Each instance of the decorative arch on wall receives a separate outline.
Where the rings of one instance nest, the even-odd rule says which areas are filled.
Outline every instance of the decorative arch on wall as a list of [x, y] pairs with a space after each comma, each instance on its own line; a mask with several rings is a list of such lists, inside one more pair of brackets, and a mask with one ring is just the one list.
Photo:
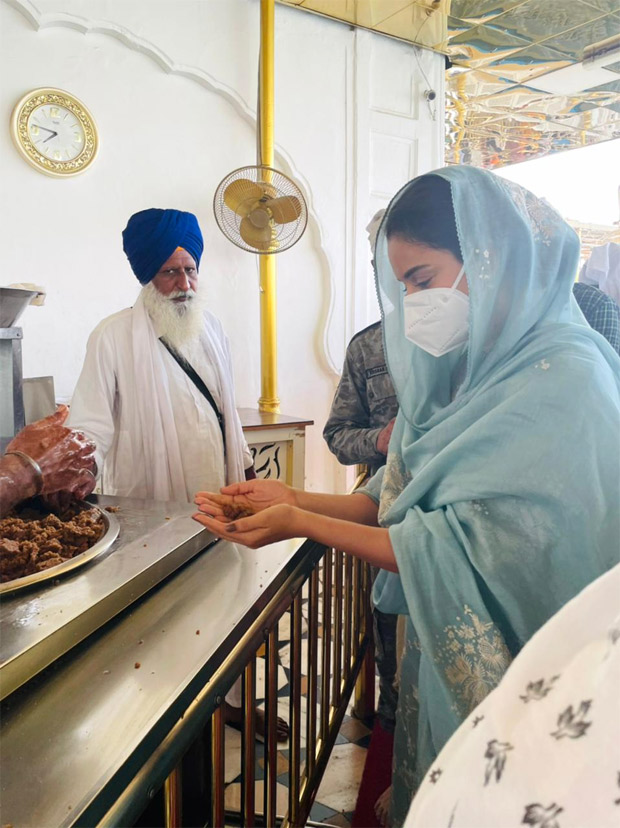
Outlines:
[[[154, 43], [138, 36], [128, 29], [111, 21], [93, 20], [82, 16], [60, 12], [41, 12], [31, 0], [3, 0], [3, 2], [20, 13], [36, 31], [57, 28], [70, 29], [82, 34], [101, 34], [112, 37], [128, 48], [147, 56], [163, 71], [186, 79], [221, 97], [228, 102], [238, 116], [256, 130], [256, 111], [231, 87], [219, 81], [201, 68], [176, 62]], [[336, 288], [328, 254], [324, 246], [321, 225], [313, 205], [312, 190], [308, 182], [295, 165], [290, 156], [277, 142], [275, 148], [275, 158], [279, 168], [300, 183], [308, 201], [308, 228], [312, 234], [321, 265], [321, 273], [328, 287], [327, 306], [324, 320], [320, 327], [320, 348], [318, 355], [324, 369], [328, 374], [338, 377], [341, 372], [331, 353], [328, 335], [334, 316]]]

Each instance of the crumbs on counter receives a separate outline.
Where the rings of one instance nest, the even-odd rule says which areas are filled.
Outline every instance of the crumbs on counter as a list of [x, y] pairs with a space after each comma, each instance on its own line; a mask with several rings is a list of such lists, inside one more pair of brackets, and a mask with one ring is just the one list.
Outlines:
[[198, 635], [200, 635], [200, 630], [198, 629], [195, 634]]
[[171, 519], [170, 517], [165, 517], [165, 521], [166, 519], [167, 521]]
[[120, 507], [118, 506], [106, 506], [104, 510], [110, 513], [116, 513], [120, 511]]
[[142, 545], [144, 546], [142, 547], [147, 548], [147, 544], [146, 543]]
[[141, 663], [139, 662], [135, 662], [134, 667], [135, 669], [139, 669], [141, 667]]
[[138, 645], [142, 645], [144, 643], [143, 639], [139, 639], [141, 640], [138, 640]]
[[111, 671], [108, 669], [107, 669], [103, 671], [104, 676], [105, 675], [109, 675]]

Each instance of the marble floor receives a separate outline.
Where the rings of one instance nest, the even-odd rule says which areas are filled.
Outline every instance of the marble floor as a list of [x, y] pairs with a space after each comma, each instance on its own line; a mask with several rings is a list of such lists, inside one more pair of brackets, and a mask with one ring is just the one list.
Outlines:
[[[346, 716], [332, 753], [309, 817], [311, 821], [346, 828], [350, 826], [362, 774], [371, 730], [364, 723], [356, 719]], [[226, 726], [226, 810], [239, 811], [241, 794], [241, 733]], [[289, 750], [280, 750], [278, 756], [277, 812], [282, 815], [288, 811], [288, 782]], [[261, 803], [263, 793], [264, 763], [262, 745], [257, 743], [256, 760], [256, 799], [258, 812], [262, 811]]]

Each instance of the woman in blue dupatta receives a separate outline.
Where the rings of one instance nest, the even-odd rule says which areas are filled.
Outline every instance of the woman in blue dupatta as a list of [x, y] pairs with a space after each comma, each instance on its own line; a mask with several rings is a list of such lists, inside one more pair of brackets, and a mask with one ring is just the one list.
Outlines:
[[[402, 664], [395, 740], [392, 823], [402, 824], [412, 797], [437, 754], [468, 713], [497, 685], [514, 656], [539, 627], [580, 590], [620, 560], [620, 359], [604, 338], [588, 327], [571, 293], [580, 254], [577, 235], [550, 206], [527, 191], [488, 172], [470, 167], [449, 167], [413, 180], [395, 196], [382, 223], [375, 250], [377, 288], [382, 312], [386, 359], [400, 405], [385, 467], [357, 494], [342, 496], [297, 492], [275, 481], [251, 481], [197, 496], [200, 513], [194, 516], [218, 536], [254, 547], [287, 537], [308, 537], [355, 555], [384, 569], [375, 582], [374, 599], [380, 610], [407, 615], [407, 635]], [[221, 509], [228, 501], [251, 507], [257, 514], [228, 523]]]

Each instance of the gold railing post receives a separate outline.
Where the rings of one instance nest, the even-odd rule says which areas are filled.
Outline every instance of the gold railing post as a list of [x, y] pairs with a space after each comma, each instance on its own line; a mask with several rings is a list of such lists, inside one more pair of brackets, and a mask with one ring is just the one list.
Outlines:
[[334, 554], [335, 567], [334, 565], [334, 585], [333, 589], [334, 597], [334, 655], [333, 688], [332, 696], [334, 705], [337, 707], [340, 701], [343, 681], [343, 664], [342, 660], [343, 646], [343, 606], [344, 602], [343, 589], [343, 553], [335, 549]]
[[352, 625], [354, 605], [353, 598], [353, 560], [352, 556], [345, 554], [344, 557], [344, 626], [343, 637], [344, 641], [343, 654], [343, 675], [345, 682], [349, 678], [351, 671], [352, 641]]
[[265, 712], [266, 727], [264, 760], [265, 764], [264, 785], [264, 826], [276, 825], [277, 765], [277, 728], [278, 698], [277, 694], [278, 684], [277, 680], [278, 672], [278, 622], [268, 634], [266, 647]]
[[332, 549], [327, 549], [323, 559], [323, 582], [322, 586], [323, 592], [322, 631], [323, 631], [322, 648], [321, 701], [320, 736], [322, 746], [326, 742], [329, 731], [332, 695], [331, 688], [332, 658], [332, 627], [333, 623], [332, 606], [333, 598], [332, 575], [334, 553]]
[[250, 828], [255, 825], [255, 753], [256, 731], [255, 701], [256, 695], [256, 665], [255, 656], [248, 662], [243, 675], [243, 710], [241, 784], [241, 824]]
[[182, 791], [181, 768], [179, 764], [165, 780], [164, 789], [165, 815], [165, 824], [166, 828], [180, 828], [182, 824]]
[[291, 609], [291, 646], [290, 669], [290, 738], [289, 771], [289, 809], [288, 818], [292, 826], [297, 828], [300, 804], [301, 728], [301, 653], [302, 631], [302, 599], [301, 590], [294, 597]]
[[224, 725], [224, 707], [222, 705], [215, 710], [211, 719], [211, 828], [223, 828], [225, 819], [225, 792], [225, 748]]
[[[277, 394], [277, 331], [276, 308], [276, 275], [275, 256], [271, 254], [259, 255], [260, 281], [261, 362], [261, 396], [258, 402], [260, 412], [280, 413], [280, 401]], [[274, 145], [274, 0], [261, 0], [261, 35], [259, 80], [260, 88], [259, 129], [260, 151], [260, 164], [273, 167]]]
[[359, 718], [364, 719], [371, 715], [375, 708], [375, 663], [373, 625], [373, 617], [371, 601], [371, 594], [372, 582], [370, 566], [364, 562], [362, 566], [362, 593], [363, 601], [362, 610], [360, 646], [364, 637], [368, 639], [368, 646], [355, 688], [355, 694], [354, 713]]
[[311, 573], [309, 584], [308, 617], [308, 629], [307, 708], [306, 753], [306, 778], [310, 779], [314, 773], [316, 754], [317, 720], [318, 669], [318, 644], [319, 572], [318, 563]]

